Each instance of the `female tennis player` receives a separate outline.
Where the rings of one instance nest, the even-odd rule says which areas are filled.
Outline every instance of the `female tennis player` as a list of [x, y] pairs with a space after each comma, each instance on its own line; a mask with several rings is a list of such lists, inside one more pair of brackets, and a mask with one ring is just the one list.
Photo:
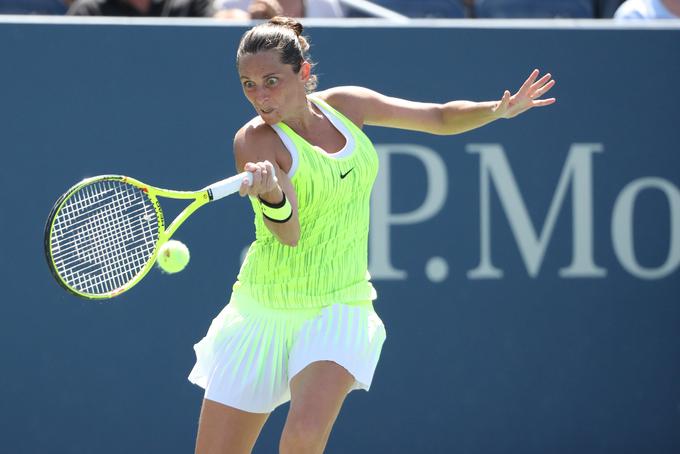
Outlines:
[[196, 445], [196, 453], [250, 453], [271, 410], [290, 400], [290, 407], [280, 441], [280, 454], [322, 453], [346, 395], [353, 389], [369, 389], [385, 336], [385, 327], [371, 305], [376, 296], [367, 271], [367, 251], [370, 191], [378, 169], [377, 155], [371, 142], [361, 130], [363, 124], [453, 135], [473, 129], [501, 118], [511, 118], [531, 108], [552, 104], [556, 99], [540, 99], [555, 83], [549, 74], [540, 77], [535, 69], [514, 96], [507, 90], [499, 101], [485, 102], [456, 101], [443, 104], [427, 104], [389, 97], [368, 89], [352, 86], [314, 92], [316, 81], [308, 55], [308, 43], [302, 35], [302, 25], [292, 19], [275, 18], [250, 30], [243, 35], [237, 54], [237, 66], [244, 93], [258, 114], [235, 134], [234, 151], [238, 171], [247, 170], [255, 174], [251, 186], [244, 180], [239, 194], [249, 196], [255, 215], [256, 240], [250, 246], [228, 304], [213, 321], [206, 336], [195, 346], [197, 362], [188, 379], [205, 389]]

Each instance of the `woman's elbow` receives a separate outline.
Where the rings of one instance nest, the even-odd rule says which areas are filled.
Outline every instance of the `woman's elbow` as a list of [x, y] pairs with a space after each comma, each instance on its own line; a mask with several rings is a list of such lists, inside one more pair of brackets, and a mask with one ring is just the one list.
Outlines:
[[296, 229], [277, 235], [278, 240], [283, 244], [290, 247], [297, 247], [300, 237], [300, 233], [299, 229]]
[[284, 238], [278, 237], [279, 241], [283, 244], [290, 247], [296, 247], [298, 244], [299, 240], [299, 236], [293, 236], [295, 237]]

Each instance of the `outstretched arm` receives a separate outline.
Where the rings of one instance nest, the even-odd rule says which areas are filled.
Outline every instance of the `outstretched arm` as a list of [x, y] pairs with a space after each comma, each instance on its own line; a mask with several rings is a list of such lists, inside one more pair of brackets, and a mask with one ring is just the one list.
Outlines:
[[541, 99], [555, 84], [549, 73], [539, 78], [539, 70], [534, 70], [517, 92], [513, 95], [507, 89], [499, 101], [478, 102], [466, 101], [453, 101], [443, 104], [417, 102], [386, 96], [363, 87], [340, 87], [323, 92], [325, 96], [332, 105], [336, 101], [339, 108], [346, 104], [349, 110], [356, 110], [356, 115], [364, 124], [419, 131], [441, 135], [448, 135], [462, 133], [482, 126], [501, 118], [512, 118], [534, 107], [546, 106], [555, 102], [555, 98]]

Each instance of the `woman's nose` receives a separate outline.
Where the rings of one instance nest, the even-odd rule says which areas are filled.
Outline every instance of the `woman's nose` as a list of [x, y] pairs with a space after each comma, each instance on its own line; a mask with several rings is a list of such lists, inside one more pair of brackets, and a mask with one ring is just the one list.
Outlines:
[[268, 90], [264, 87], [257, 87], [255, 93], [255, 97], [256, 101], [264, 101], [268, 99], [269, 95], [269, 94]]

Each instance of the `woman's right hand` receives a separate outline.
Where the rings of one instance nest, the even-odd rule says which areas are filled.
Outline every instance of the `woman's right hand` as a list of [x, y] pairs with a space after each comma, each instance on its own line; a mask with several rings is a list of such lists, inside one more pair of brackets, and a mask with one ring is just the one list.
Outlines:
[[247, 162], [244, 167], [244, 170], [252, 173], [253, 177], [252, 184], [249, 184], [248, 180], [244, 179], [239, 189], [239, 193], [242, 197], [247, 195], [253, 197], [259, 197], [268, 202], [273, 203], [277, 203], [281, 201], [283, 197], [282, 191], [278, 183], [274, 166], [270, 161], [266, 160], [261, 162]]

